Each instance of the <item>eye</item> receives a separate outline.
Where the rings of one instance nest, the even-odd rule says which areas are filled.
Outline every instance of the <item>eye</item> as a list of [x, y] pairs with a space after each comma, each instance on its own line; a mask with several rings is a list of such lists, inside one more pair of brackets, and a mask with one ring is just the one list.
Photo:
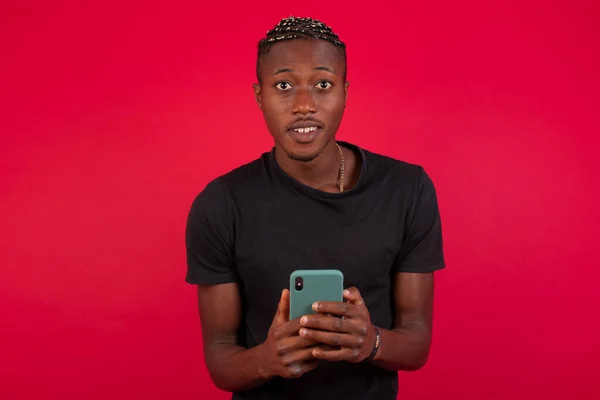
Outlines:
[[320, 81], [317, 85], [318, 88], [321, 89], [327, 89], [332, 87], [332, 84], [330, 82], [326, 81]]
[[290, 84], [287, 82], [279, 82], [274, 86], [277, 88], [283, 91], [288, 90], [291, 88], [291, 84]]

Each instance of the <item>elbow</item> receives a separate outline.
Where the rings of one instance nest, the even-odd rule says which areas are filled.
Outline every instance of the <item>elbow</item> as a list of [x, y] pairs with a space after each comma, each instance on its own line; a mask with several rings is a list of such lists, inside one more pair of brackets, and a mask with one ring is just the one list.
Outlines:
[[228, 374], [222, 372], [218, 367], [212, 366], [207, 363], [206, 365], [210, 379], [215, 387], [222, 391], [232, 393], [241, 389], [236, 386], [236, 380], [231, 378]]
[[423, 356], [425, 357], [416, 358], [407, 363], [404, 367], [403, 370], [410, 372], [418, 371], [419, 370], [423, 368], [427, 363], [428, 359], [428, 355]]
[[400, 352], [398, 362], [398, 370], [411, 372], [421, 370], [427, 363], [429, 358], [431, 346], [431, 334], [428, 332], [423, 333], [419, 332], [414, 332], [413, 335], [409, 336], [406, 344], [402, 346], [405, 350]]
[[226, 379], [221, 378], [209, 371], [209, 375], [214, 386], [218, 389], [222, 391], [229, 392], [234, 392], [238, 389], [232, 385], [232, 382]]
[[224, 383], [216, 380], [212, 380], [213, 383], [216, 388], [222, 391], [228, 392], [231, 393], [235, 391], [235, 388], [231, 387], [231, 386]]
[[220, 379], [216, 376], [209, 370], [209, 374], [212, 384], [218, 389], [227, 392], [231, 392], [227, 386], [225, 381]]
[[220, 390], [227, 392], [234, 392], [238, 389], [231, 384], [233, 383], [231, 379], [229, 379], [225, 376], [219, 371], [218, 366], [212, 365], [208, 359], [205, 364], [209, 376], [214, 386]]
[[417, 371], [423, 368], [427, 364], [429, 357], [430, 351], [430, 347], [428, 344], [427, 346], [423, 346], [420, 350], [413, 353], [404, 361], [402, 370], [412, 372]]

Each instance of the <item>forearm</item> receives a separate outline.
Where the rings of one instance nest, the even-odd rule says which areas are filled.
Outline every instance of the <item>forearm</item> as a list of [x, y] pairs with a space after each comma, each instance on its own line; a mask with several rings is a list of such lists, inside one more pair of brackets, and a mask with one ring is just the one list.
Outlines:
[[253, 389], [262, 385], [271, 379], [269, 372], [262, 353], [262, 344], [249, 349], [230, 343], [214, 344], [206, 353], [205, 357], [210, 376], [213, 382], [219, 389], [230, 392], [245, 391]]
[[380, 346], [378, 351], [372, 362], [375, 365], [390, 370], [397, 370], [412, 371], [417, 370], [424, 366], [427, 360], [429, 353], [431, 341], [431, 334], [429, 330], [417, 324], [390, 330], [379, 328], [380, 336]]

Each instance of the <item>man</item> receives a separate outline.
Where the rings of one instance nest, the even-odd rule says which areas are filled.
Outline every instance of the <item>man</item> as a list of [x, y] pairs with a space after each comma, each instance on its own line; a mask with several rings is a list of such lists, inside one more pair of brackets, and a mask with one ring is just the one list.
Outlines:
[[[188, 265], [187, 282], [198, 285], [198, 298], [206, 366], [215, 385], [223, 390], [233, 392], [233, 399], [395, 399], [398, 393], [397, 370], [416, 370], [425, 364], [429, 351], [432, 327], [433, 272], [444, 267], [440, 221], [434, 185], [421, 167], [370, 152], [350, 143], [338, 142], [334, 139], [343, 115], [348, 92], [345, 46], [327, 25], [313, 19], [291, 17], [283, 20], [259, 43], [255, 96], [274, 141], [274, 148], [256, 160], [211, 181], [191, 205], [186, 234]], [[338, 269], [343, 272], [346, 286], [343, 303], [315, 303], [315, 314], [289, 321], [289, 276], [296, 269]]]

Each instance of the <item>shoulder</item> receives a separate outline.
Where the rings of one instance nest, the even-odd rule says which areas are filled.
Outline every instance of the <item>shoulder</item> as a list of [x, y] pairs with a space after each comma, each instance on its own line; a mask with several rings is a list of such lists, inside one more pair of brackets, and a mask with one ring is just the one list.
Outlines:
[[406, 161], [364, 149], [362, 149], [368, 162], [370, 163], [371, 167], [381, 172], [391, 173], [408, 177], [417, 175], [421, 173], [422, 165], [410, 163]]
[[231, 194], [235, 194], [240, 191], [244, 192], [250, 190], [254, 190], [258, 187], [269, 181], [269, 169], [270, 153], [262, 153], [260, 157], [252, 161], [242, 165], [218, 177], [216, 180], [223, 188]]
[[235, 168], [210, 180], [197, 194], [193, 200], [192, 205], [192, 211], [203, 209], [224, 212], [231, 208], [234, 200], [241, 191], [247, 193], [259, 188], [263, 183], [268, 175], [266, 165], [268, 161], [268, 153], [264, 153], [259, 158]]
[[364, 149], [360, 148], [364, 155], [367, 165], [368, 174], [373, 180], [387, 183], [406, 193], [416, 193], [426, 187], [434, 186], [431, 179], [422, 165], [408, 162], [403, 160]]

